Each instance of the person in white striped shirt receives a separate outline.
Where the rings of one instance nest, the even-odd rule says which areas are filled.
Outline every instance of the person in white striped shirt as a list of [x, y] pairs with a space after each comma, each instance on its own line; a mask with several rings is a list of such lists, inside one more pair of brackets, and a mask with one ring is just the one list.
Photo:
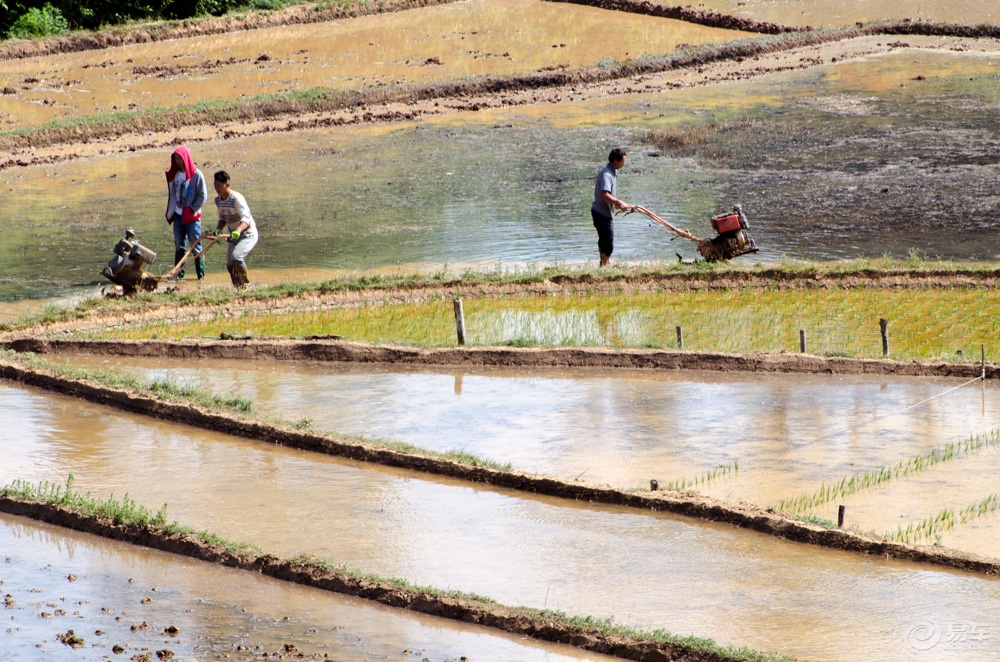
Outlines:
[[214, 173], [214, 186], [218, 195], [215, 199], [219, 217], [217, 232], [221, 232], [225, 226], [229, 235], [227, 254], [227, 267], [234, 287], [241, 289], [249, 285], [249, 278], [245, 259], [258, 242], [258, 235], [256, 225], [243, 195], [231, 189], [229, 174], [223, 170]]

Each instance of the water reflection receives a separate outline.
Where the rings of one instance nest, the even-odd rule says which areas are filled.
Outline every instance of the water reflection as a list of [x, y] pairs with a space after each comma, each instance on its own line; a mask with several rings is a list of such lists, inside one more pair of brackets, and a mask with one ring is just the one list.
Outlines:
[[[734, 374], [692, 371], [603, 371], [596, 369], [462, 369], [462, 373], [388, 366], [360, 366], [303, 362], [244, 362], [165, 360], [76, 356], [72, 364], [131, 371], [197, 384], [217, 392], [236, 392], [253, 400], [264, 414], [292, 421], [311, 418], [314, 429], [396, 439], [438, 451], [460, 449], [512, 463], [517, 468], [625, 488], [698, 476], [719, 466], [739, 462], [739, 473], [698, 488], [722, 498], [768, 505], [852, 473], [888, 464], [995, 427], [995, 413], [1000, 407], [1000, 390], [991, 384], [986, 388], [969, 387], [907, 411], [902, 409], [961, 383], [952, 379], [780, 374]], [[956, 463], [956, 470], [986, 481], [993, 474], [974, 461]], [[940, 491], [923, 490], [925, 509], [930, 509]], [[953, 499], [970, 498], [972, 485], [953, 491]], [[895, 517], [906, 511], [889, 508]]]
[[[107, 657], [114, 645], [122, 645], [126, 658], [169, 648], [178, 659], [259, 660], [264, 652], [284, 651], [286, 643], [308, 656], [326, 654], [339, 661], [395, 658], [408, 649], [435, 661], [448, 658], [551, 660], [595, 659], [566, 647], [534, 644], [486, 630], [383, 607], [374, 604], [186, 558], [86, 535], [14, 516], [0, 515], [0, 549], [4, 558], [0, 571], [4, 593], [14, 601], [6, 610], [8, 633], [0, 642], [0, 654], [6, 659], [78, 660], [85, 650]], [[69, 629], [84, 638], [86, 648], [76, 651], [56, 640], [55, 633]], [[180, 628], [178, 636], [166, 636], [163, 629], [171, 625]]]
[[[945, 622], [975, 619], [990, 628], [1000, 627], [999, 610], [987, 608], [1000, 600], [1000, 585], [992, 579], [924, 568], [793, 544], [734, 528], [618, 509], [474, 488], [450, 481], [418, 478], [405, 473], [144, 421], [102, 410], [110, 427], [99, 462], [90, 452], [77, 458], [53, 452], [54, 468], [21, 469], [21, 477], [36, 478], [75, 471], [80, 489], [100, 494], [128, 492], [142, 504], [170, 503], [170, 517], [232, 538], [253, 540], [269, 551], [285, 555], [307, 551], [385, 575], [399, 576], [420, 583], [472, 591], [506, 602], [616, 618], [627, 624], [711, 636], [722, 642], [783, 651], [812, 659], [862, 660], [969, 659], [960, 651], [940, 650], [932, 657], [916, 655], [906, 647], [908, 632], [923, 621]], [[30, 438], [14, 440], [0, 439], [0, 453], [12, 444], [29, 444], [44, 456], [50, 444]], [[10, 480], [9, 470], [0, 466], [0, 480]]]

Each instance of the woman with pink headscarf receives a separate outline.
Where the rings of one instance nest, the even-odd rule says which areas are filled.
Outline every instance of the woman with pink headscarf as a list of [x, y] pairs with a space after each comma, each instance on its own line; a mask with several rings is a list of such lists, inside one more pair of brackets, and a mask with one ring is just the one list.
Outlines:
[[[207, 186], [203, 174], [196, 167], [187, 146], [180, 146], [172, 153], [170, 169], [166, 173], [168, 189], [168, 202], [165, 216], [168, 223], [173, 225], [175, 252], [175, 265], [179, 263], [186, 251], [185, 241], [189, 247], [194, 246], [196, 252], [201, 250], [200, 238], [202, 233], [201, 220], [201, 208], [207, 198]], [[205, 276], [205, 262], [203, 256], [199, 256], [195, 262], [197, 276], [200, 281]], [[176, 278], [182, 278], [185, 272], [181, 271]]]

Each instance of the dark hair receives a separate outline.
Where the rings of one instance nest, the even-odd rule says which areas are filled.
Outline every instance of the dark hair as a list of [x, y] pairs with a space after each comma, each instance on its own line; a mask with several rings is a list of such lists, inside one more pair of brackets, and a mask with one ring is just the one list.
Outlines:
[[626, 153], [624, 149], [616, 147], [617, 148], [612, 149], [609, 155], [608, 159], [609, 163], [619, 161], [625, 157]]
[[222, 183], [228, 183], [230, 180], [230, 175], [224, 170], [218, 170], [214, 175], [214, 181]]

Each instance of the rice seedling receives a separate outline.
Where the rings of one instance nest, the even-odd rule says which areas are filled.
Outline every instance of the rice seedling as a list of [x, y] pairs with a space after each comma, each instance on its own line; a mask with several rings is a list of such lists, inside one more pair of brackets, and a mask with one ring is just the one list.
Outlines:
[[738, 473], [739, 467], [738, 460], [734, 460], [731, 464], [723, 464], [697, 475], [687, 478], [682, 478], [666, 483], [665, 489], [680, 490], [693, 489], [698, 487], [707, 485], [716, 480], [730, 476], [734, 476]]
[[987, 433], [971, 435], [967, 440], [951, 442], [943, 446], [898, 462], [893, 465], [885, 465], [846, 476], [834, 483], [821, 485], [815, 492], [800, 495], [779, 501], [776, 510], [793, 515], [806, 512], [819, 505], [901, 478], [917, 473], [940, 463], [969, 456], [982, 450], [1000, 447], [1000, 429], [995, 429]]
[[[467, 343], [482, 346], [543, 346], [676, 347], [676, 326], [683, 326], [686, 349], [747, 354], [798, 352], [798, 329], [806, 329], [812, 354], [878, 358], [882, 356], [879, 317], [888, 318], [892, 358], [961, 361], [978, 354], [979, 347], [1000, 335], [1000, 291], [984, 289], [934, 290], [843, 289], [822, 291], [743, 288], [724, 291], [668, 292], [523, 296], [487, 299], [470, 297], [465, 300]], [[185, 322], [156, 321], [141, 326], [92, 331], [92, 336], [122, 339], [216, 337], [221, 333], [258, 338], [334, 334], [349, 340], [428, 347], [453, 346], [456, 338], [450, 297], [414, 303], [386, 303], [274, 314], [248, 312], [240, 316]]]
[[910, 523], [904, 528], [901, 524], [896, 531], [883, 535], [885, 539], [911, 544], [921, 540], [939, 536], [957, 525], [963, 525], [1000, 509], [1000, 494], [992, 493], [960, 510], [945, 508], [937, 513], [917, 522]]

